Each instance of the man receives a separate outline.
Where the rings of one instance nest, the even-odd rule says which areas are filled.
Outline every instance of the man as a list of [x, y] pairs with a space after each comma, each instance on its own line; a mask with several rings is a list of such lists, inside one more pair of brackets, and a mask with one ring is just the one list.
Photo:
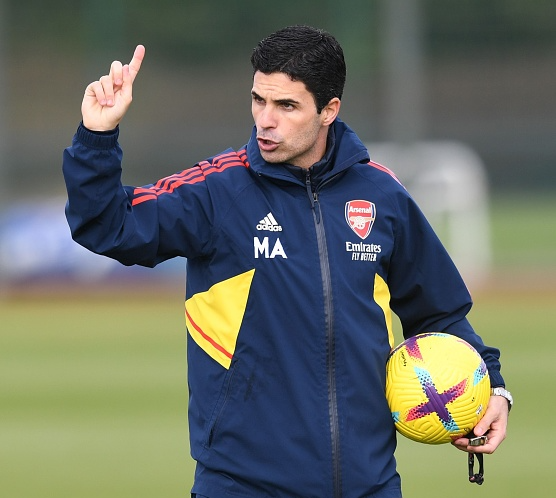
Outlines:
[[[461, 337], [477, 348], [488, 366], [492, 387], [504, 387], [497, 349], [486, 347], [465, 318], [471, 306], [471, 298], [454, 265], [413, 200], [389, 170], [373, 162], [355, 133], [338, 118], [346, 72], [342, 49], [330, 34], [304, 25], [280, 30], [259, 43], [253, 52], [252, 112], [255, 124], [248, 144], [237, 151], [229, 150], [145, 188], [121, 186], [121, 151], [117, 143], [119, 124], [131, 103], [133, 82], [140, 69], [146, 49], [139, 45], [129, 65], [113, 62], [109, 73], [87, 87], [82, 106], [83, 121], [63, 159], [69, 200], [66, 211], [73, 236], [81, 245], [125, 263], [151, 266], [175, 256], [187, 257], [186, 318], [188, 341], [189, 419], [192, 457], [198, 462], [192, 493], [203, 497], [357, 497], [400, 498], [401, 488], [394, 457], [395, 431], [384, 393], [386, 360], [393, 345], [390, 308], [400, 317], [406, 337], [427, 331], [444, 331]], [[490, 430], [487, 444], [473, 448], [466, 437], [453, 443], [464, 451], [492, 453], [505, 437], [509, 406], [504, 396], [494, 395], [475, 433], [479, 436]]]

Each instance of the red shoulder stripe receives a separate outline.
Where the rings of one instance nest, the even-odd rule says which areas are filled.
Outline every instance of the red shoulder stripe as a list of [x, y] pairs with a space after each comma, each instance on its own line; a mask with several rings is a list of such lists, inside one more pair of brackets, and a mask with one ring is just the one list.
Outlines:
[[139, 187], [134, 189], [132, 204], [134, 206], [146, 201], [155, 200], [161, 195], [171, 193], [177, 188], [186, 184], [193, 184], [203, 182], [208, 175], [224, 171], [231, 167], [249, 167], [246, 150], [242, 150], [237, 152], [234, 151], [216, 156], [211, 162], [207, 161], [203, 161], [191, 168], [170, 176], [163, 178], [150, 187]]
[[403, 186], [401, 182], [394, 173], [393, 171], [386, 167], [378, 163], [371, 161], [369, 161], [369, 165], [374, 168], [384, 172], [388, 174], [393, 178], [401, 185]]

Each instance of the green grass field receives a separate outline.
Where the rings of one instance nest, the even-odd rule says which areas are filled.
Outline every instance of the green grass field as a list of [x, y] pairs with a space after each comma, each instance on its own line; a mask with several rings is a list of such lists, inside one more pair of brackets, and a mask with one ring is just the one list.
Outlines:
[[[9, 296], [0, 302], [0, 496], [8, 498], [159, 498], [187, 497], [192, 480], [193, 466], [188, 453], [187, 424], [186, 336], [180, 291], [142, 293], [136, 289], [126, 300], [98, 292]], [[556, 364], [552, 355], [556, 348], [556, 285], [520, 285], [519, 280], [512, 285], [497, 286], [476, 292], [471, 321], [487, 342], [503, 349], [503, 372], [516, 400], [508, 438], [495, 454], [485, 458], [486, 483], [481, 487], [467, 483], [467, 456], [450, 446], [425, 446], [400, 438], [398, 460], [406, 498], [474, 497], [482, 495], [491, 498], [553, 497], [556, 491], [553, 457], [556, 437], [550, 424], [554, 420]], [[545, 275], [555, 270], [550, 265], [556, 251], [556, 231], [548, 229], [555, 212], [529, 205], [530, 213], [511, 213], [512, 201], [493, 207], [493, 229], [496, 260], [505, 268], [521, 263], [523, 271], [542, 268]], [[534, 235], [541, 240], [534, 248]]]

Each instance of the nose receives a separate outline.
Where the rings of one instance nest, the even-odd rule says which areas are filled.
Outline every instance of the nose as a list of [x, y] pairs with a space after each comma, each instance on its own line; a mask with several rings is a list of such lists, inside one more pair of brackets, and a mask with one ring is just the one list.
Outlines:
[[254, 119], [256, 124], [259, 129], [264, 129], [275, 128], [277, 125], [276, 115], [272, 106], [268, 105], [264, 105], [254, 110]]

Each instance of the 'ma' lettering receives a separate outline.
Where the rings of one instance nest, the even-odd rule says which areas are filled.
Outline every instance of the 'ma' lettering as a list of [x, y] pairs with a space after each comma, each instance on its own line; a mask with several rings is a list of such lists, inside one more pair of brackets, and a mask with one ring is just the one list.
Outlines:
[[254, 254], [255, 258], [259, 258], [260, 254], [263, 258], [272, 259], [278, 256], [287, 259], [287, 256], [278, 237], [271, 252], [269, 245], [269, 237], [264, 237], [262, 241], [257, 237], [254, 237]]

